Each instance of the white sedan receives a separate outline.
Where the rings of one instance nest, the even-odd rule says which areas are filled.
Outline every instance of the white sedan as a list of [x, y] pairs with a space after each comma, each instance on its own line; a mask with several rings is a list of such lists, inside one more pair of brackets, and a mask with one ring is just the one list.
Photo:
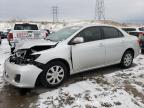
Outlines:
[[61, 85], [63, 81], [71, 75], [88, 70], [94, 69], [102, 67], [109, 66], [115, 64], [120, 64], [120, 66], [124, 68], [128, 68], [133, 64], [133, 59], [139, 55], [140, 49], [139, 45], [139, 41], [137, 37], [131, 36], [122, 30], [118, 28], [110, 26], [105, 26], [91, 25], [89, 26], [73, 26], [64, 28], [57, 32], [53, 33], [48, 36], [46, 40], [41, 40], [27, 41], [18, 45], [15, 51], [17, 51], [5, 61], [4, 77], [6, 81], [17, 87], [24, 88], [31, 88], [35, 87], [36, 83], [39, 82], [47, 87], [55, 87]]

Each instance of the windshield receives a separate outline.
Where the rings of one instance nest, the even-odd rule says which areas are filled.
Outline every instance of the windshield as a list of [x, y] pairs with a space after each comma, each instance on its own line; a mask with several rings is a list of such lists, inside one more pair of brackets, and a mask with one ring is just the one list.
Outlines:
[[60, 30], [49, 35], [46, 39], [49, 40], [59, 42], [57, 41], [62, 41], [68, 38], [73, 34], [82, 28], [81, 26], [73, 26], [71, 27], [67, 27]]

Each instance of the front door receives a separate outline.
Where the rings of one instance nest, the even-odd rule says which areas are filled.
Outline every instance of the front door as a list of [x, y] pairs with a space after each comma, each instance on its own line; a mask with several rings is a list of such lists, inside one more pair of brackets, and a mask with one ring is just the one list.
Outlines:
[[104, 66], [105, 62], [105, 47], [103, 43], [103, 41], [101, 37], [101, 31], [99, 27], [91, 27], [87, 28], [81, 31], [76, 37], [83, 37], [84, 39], [84, 43], [82, 43], [70, 46], [72, 47], [72, 57], [74, 72], [78, 72], [90, 69], [97, 67]]

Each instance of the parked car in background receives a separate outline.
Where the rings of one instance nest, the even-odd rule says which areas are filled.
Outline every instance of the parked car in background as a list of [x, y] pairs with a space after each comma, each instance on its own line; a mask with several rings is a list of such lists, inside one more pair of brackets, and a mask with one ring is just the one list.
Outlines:
[[6, 29], [2, 31], [0, 31], [1, 35], [2, 40], [3, 39], [6, 39], [8, 34], [9, 33], [11, 29]]
[[22, 44], [17, 48], [15, 53], [8, 58], [5, 62], [4, 67], [4, 77], [6, 81], [15, 86], [22, 88], [31, 88], [35, 86], [37, 82], [42, 82], [43, 86], [50, 87], [56, 87], [62, 84], [63, 81], [69, 77], [69, 75], [75, 74], [81, 72], [88, 70], [107, 66], [116, 64], [120, 64], [124, 68], [128, 68], [133, 64], [133, 59], [139, 55], [140, 50], [138, 38], [130, 35], [125, 32], [121, 29], [110, 26], [103, 26], [92, 25], [88, 26], [73, 26], [64, 28], [57, 32], [50, 34], [45, 40], [41, 40], [29, 41]]
[[40, 30], [39, 30], [37, 25], [33, 24], [23, 23], [25, 24], [15, 24], [13, 29], [9, 32], [8, 36], [8, 40], [11, 47], [11, 52], [13, 53], [14, 50], [17, 45], [21, 42], [23, 42], [29, 40], [39, 39], [43, 39], [45, 38], [47, 34]]
[[0, 34], [0, 45], [2, 42], [1, 35], [1, 31]]
[[138, 36], [142, 34], [144, 34], [144, 27], [125, 27], [127, 28], [122, 28], [123, 30], [132, 35]]
[[11, 30], [12, 29], [7, 29], [8, 34]]
[[8, 32], [7, 31], [3, 31], [1, 34], [1, 38], [4, 39], [6, 39], [8, 34]]
[[125, 27], [127, 28], [122, 28], [122, 29], [131, 35], [137, 36], [138, 37], [140, 42], [141, 52], [144, 53], [144, 27]]
[[144, 53], [144, 35], [143, 34], [139, 36], [139, 40], [141, 49], [141, 53]]

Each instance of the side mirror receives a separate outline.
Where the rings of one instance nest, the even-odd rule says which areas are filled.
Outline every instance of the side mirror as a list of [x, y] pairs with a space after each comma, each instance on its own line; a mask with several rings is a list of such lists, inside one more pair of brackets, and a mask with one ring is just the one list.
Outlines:
[[84, 38], [82, 37], [76, 37], [72, 42], [72, 44], [76, 44], [83, 43], [84, 42]]

